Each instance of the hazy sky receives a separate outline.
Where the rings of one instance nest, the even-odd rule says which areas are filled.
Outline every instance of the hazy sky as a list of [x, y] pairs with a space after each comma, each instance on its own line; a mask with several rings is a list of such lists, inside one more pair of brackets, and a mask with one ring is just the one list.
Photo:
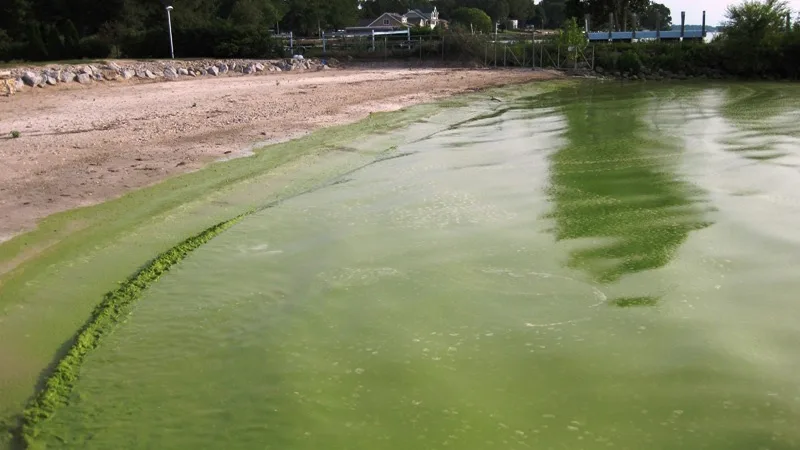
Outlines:
[[[686, 24], [700, 24], [702, 21], [702, 10], [707, 11], [707, 23], [710, 25], [716, 25], [724, 20], [724, 15], [727, 5], [732, 4], [741, 3], [737, 0], [656, 0], [660, 3], [663, 3], [671, 9], [673, 24], [680, 24], [680, 11], [686, 11]], [[788, 2], [795, 13], [792, 15], [796, 18], [800, 9], [800, 0], [789, 0]]]

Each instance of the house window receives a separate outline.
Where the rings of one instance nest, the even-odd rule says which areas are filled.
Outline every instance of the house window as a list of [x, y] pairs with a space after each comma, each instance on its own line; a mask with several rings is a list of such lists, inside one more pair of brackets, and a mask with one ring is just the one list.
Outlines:
[[389, 21], [388, 19], [384, 19], [383, 22], [384, 25], [389, 25]]

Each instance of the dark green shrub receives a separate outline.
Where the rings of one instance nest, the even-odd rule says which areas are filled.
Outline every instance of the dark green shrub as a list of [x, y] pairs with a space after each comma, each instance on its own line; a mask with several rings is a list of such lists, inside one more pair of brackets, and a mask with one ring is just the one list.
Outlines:
[[80, 52], [82, 57], [87, 58], [99, 59], [106, 58], [111, 54], [111, 45], [107, 42], [98, 36], [95, 35], [86, 37], [80, 40]]
[[629, 49], [621, 53], [619, 57], [618, 64], [618, 70], [635, 74], [640, 72], [642, 68], [642, 63], [636, 51], [632, 49]]

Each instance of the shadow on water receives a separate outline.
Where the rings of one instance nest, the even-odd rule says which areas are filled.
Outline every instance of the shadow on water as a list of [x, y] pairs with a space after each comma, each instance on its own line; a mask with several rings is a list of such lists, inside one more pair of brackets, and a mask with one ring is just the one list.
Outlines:
[[[582, 240], [569, 256], [568, 266], [586, 271], [595, 281], [605, 283], [615, 282], [625, 275], [659, 268], [666, 265], [691, 232], [711, 225], [703, 217], [704, 209], [700, 204], [703, 191], [678, 179], [672, 167], [680, 157], [681, 147], [663, 137], [642, 119], [651, 101], [648, 96], [634, 95], [624, 91], [611, 91], [605, 86], [602, 96], [594, 94], [595, 86], [589, 85], [561, 95], [569, 95], [568, 99], [560, 99], [560, 108], [567, 120], [567, 145], [551, 156], [549, 196], [554, 208], [547, 216], [554, 220], [553, 232], [558, 241]], [[655, 305], [659, 298], [646, 296], [621, 298], [610, 303], [622, 307]]]

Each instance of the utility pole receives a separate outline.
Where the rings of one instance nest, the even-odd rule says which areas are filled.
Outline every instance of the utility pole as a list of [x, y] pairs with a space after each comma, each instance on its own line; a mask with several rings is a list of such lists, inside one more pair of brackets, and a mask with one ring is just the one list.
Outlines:
[[170, 6], [166, 6], [166, 10], [168, 21], [169, 34], [170, 48], [171, 59], [174, 59], [174, 51], [173, 40], [171, 22], [171, 14], [170, 14], [174, 7]]

